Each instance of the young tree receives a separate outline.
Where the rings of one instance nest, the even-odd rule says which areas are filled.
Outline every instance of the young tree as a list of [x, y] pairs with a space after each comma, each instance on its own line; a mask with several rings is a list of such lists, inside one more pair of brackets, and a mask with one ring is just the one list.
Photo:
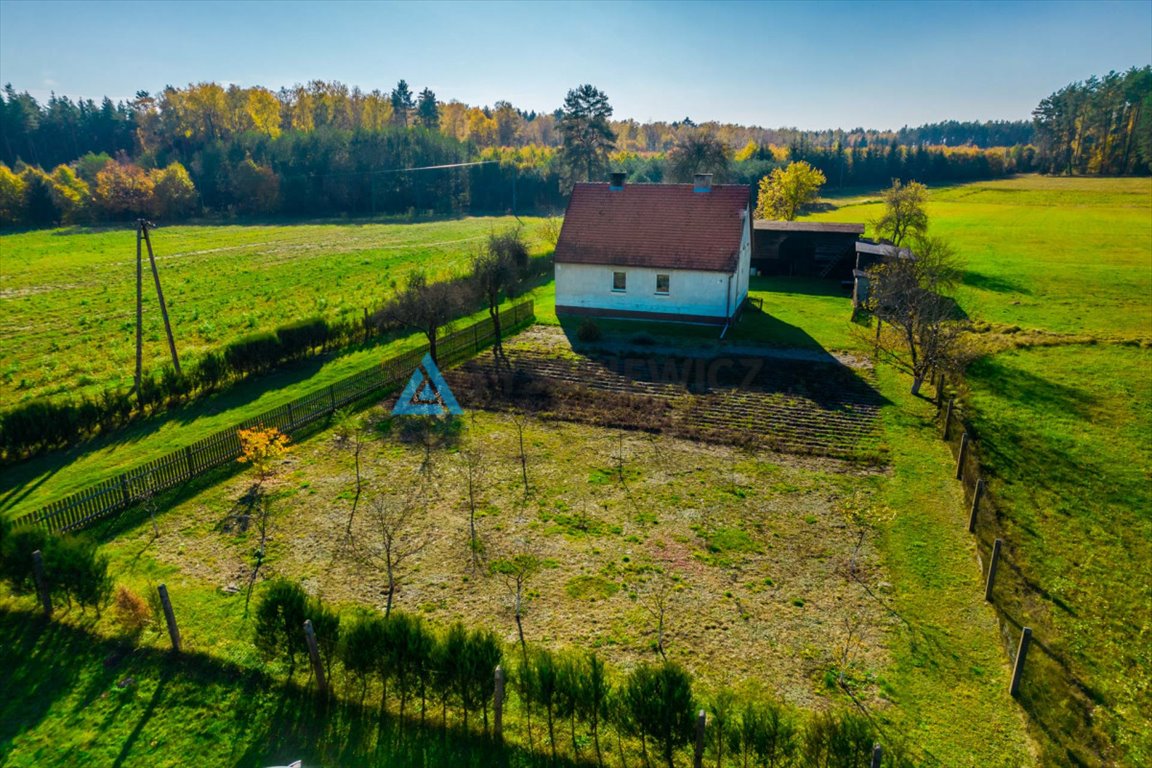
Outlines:
[[380, 648], [384, 647], [385, 624], [382, 617], [375, 613], [365, 613], [360, 615], [354, 623], [343, 633], [340, 656], [345, 669], [360, 686], [360, 701], [362, 705], [371, 678], [376, 675], [378, 668], [377, 662]]
[[417, 519], [418, 507], [410, 500], [381, 496], [372, 500], [370, 504], [370, 527], [372, 534], [366, 550], [366, 557], [376, 565], [384, 569], [387, 580], [387, 592], [385, 618], [390, 617], [395, 591], [402, 580], [404, 564], [422, 551], [429, 541], [427, 532], [418, 525]]
[[527, 585], [540, 570], [542, 566], [540, 559], [534, 554], [523, 548], [511, 557], [493, 561], [490, 566], [491, 573], [504, 577], [505, 585], [513, 599], [513, 610], [523, 657], [526, 663], [528, 653], [523, 629], [522, 620], [526, 599]]
[[628, 677], [623, 690], [624, 701], [631, 721], [641, 737], [642, 747], [646, 752], [645, 741], [650, 738], [660, 749], [668, 768], [674, 768], [674, 754], [676, 749], [688, 743], [694, 731], [695, 721], [695, 704], [691, 689], [691, 680], [688, 674], [676, 664], [666, 662], [658, 667], [643, 665], [636, 667]]
[[288, 449], [289, 438], [275, 428], [253, 428], [237, 430], [242, 452], [238, 462], [252, 465], [256, 478], [256, 482], [249, 491], [249, 497], [258, 510], [260, 534], [260, 542], [255, 554], [255, 562], [249, 581], [245, 603], [246, 611], [257, 576], [264, 559], [268, 530], [270, 507], [263, 485], [273, 477]]
[[299, 585], [282, 579], [278, 579], [268, 584], [256, 609], [255, 643], [258, 650], [268, 659], [283, 657], [289, 662], [288, 674], [291, 678], [298, 656], [308, 652], [303, 631], [303, 623], [307, 618], [307, 596]]
[[885, 207], [882, 215], [871, 223], [876, 236], [899, 246], [910, 240], [914, 241], [922, 239], [925, 235], [928, 227], [928, 217], [925, 208], [928, 192], [926, 186], [914, 180], [905, 185], [898, 179], [894, 179], [891, 187], [884, 191], [883, 198]]
[[435, 93], [426, 87], [420, 93], [416, 108], [417, 119], [422, 126], [429, 130], [438, 130], [440, 121], [440, 113]]
[[908, 367], [913, 377], [912, 394], [918, 394], [924, 381], [933, 370], [945, 370], [957, 366], [956, 356], [960, 327], [956, 315], [956, 304], [946, 294], [958, 281], [960, 272], [955, 251], [940, 238], [924, 238], [916, 244], [913, 257], [895, 258], [881, 263], [869, 271], [869, 296], [867, 306], [877, 319], [888, 325], [889, 333], [878, 335], [877, 348]]
[[666, 177], [668, 181], [675, 183], [692, 183], [695, 173], [711, 173], [717, 183], [727, 180], [732, 160], [732, 149], [711, 132], [704, 129], [696, 129], [685, 132], [672, 150], [668, 153]]
[[480, 497], [484, 487], [485, 478], [483, 455], [480, 449], [474, 445], [460, 450], [462, 465], [461, 471], [464, 475], [466, 484], [469, 520], [470, 556], [473, 572], [478, 565], [481, 557], [481, 547], [476, 526], [476, 515]]
[[615, 147], [616, 136], [607, 122], [613, 112], [606, 95], [591, 85], [585, 84], [567, 93], [557, 126], [562, 138], [562, 157], [573, 181], [590, 181], [608, 167], [608, 155]]
[[775, 168], [770, 175], [762, 178], [759, 184], [759, 193], [756, 216], [763, 219], [794, 220], [805, 206], [814, 201], [826, 179], [822, 172], [814, 168], [805, 161], [791, 162], [785, 169]]

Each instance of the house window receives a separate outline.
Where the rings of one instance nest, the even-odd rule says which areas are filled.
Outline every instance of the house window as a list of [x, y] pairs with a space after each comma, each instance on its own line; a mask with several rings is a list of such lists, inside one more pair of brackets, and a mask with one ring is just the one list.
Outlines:
[[613, 272], [613, 280], [612, 291], [626, 291], [626, 272]]
[[670, 276], [667, 274], [656, 274], [656, 294], [666, 295], [669, 293], [670, 281]]

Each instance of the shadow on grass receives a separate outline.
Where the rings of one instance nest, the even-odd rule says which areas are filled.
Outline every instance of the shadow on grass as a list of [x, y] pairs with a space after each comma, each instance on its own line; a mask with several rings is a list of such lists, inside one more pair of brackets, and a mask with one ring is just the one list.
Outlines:
[[985, 291], [1000, 293], [1016, 293], [1026, 295], [1032, 295], [1032, 291], [1023, 284], [1006, 278], [988, 275], [967, 270], [962, 277], [963, 285]]
[[[257, 767], [303, 760], [305, 765], [411, 766], [450, 765], [455, 768], [552, 765], [569, 768], [579, 764], [562, 757], [556, 762], [518, 747], [499, 745], [477, 730], [395, 716], [339, 699], [321, 700], [309, 685], [284, 680], [199, 653], [172, 654], [154, 648], [137, 648], [26, 612], [0, 610], [0, 688], [7, 693], [0, 701], [0, 743], [10, 755], [17, 736], [33, 731], [35, 743], [80, 729], [87, 732], [86, 745], [115, 757], [112, 765], [189, 761]], [[147, 698], [136, 693], [153, 687]]]
[[[838, 279], [785, 276], [762, 276], [750, 278], [749, 287], [750, 291], [770, 294], [775, 293], [810, 296], [821, 296], [841, 298], [851, 295], [851, 289], [845, 287]], [[766, 301], [770, 301], [770, 297], [765, 297]]]

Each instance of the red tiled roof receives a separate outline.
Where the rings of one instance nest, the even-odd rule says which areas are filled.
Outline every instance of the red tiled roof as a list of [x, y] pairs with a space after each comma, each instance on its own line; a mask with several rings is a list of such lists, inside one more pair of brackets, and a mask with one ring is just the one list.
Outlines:
[[613, 192], [606, 183], [580, 183], [573, 188], [555, 254], [556, 263], [587, 264], [734, 272], [737, 266], [744, 224], [742, 213], [749, 205], [750, 191], [748, 185], [714, 185], [709, 192], [695, 192], [692, 184], [632, 184]]

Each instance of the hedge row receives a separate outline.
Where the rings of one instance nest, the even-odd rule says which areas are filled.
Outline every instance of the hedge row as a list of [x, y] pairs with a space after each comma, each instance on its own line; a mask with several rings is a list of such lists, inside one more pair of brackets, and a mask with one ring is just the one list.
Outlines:
[[[741, 698], [726, 689], [703, 701], [694, 692], [691, 676], [675, 663], [641, 664], [625, 675], [613, 675], [594, 652], [558, 652], [525, 646], [512, 655], [517, 659], [508, 666], [507, 696], [515, 696], [520, 707], [505, 710], [505, 724], [513, 711], [540, 726], [539, 748], [550, 750], [554, 764], [562, 743], [593, 745], [598, 761], [609, 748], [605, 734], [614, 733], [613, 748], [639, 750], [646, 765], [651, 755], [672, 768], [694, 742], [697, 714], [701, 707], [707, 711], [706, 746], [710, 765], [869, 767], [879, 732], [869, 719], [852, 711], [820, 713], [804, 719], [798, 712], [770, 698]], [[382, 714], [390, 698], [397, 704], [401, 718], [418, 706], [422, 723], [429, 708], [437, 709], [446, 724], [449, 710], [461, 715], [465, 730], [479, 716], [483, 732], [489, 733], [495, 669], [506, 655], [502, 642], [488, 630], [468, 630], [459, 621], [444, 632], [435, 631], [419, 617], [394, 610], [388, 615], [361, 611], [347, 624], [333, 610], [308, 597], [298, 585], [279, 579], [266, 587], [258, 605], [255, 642], [266, 658], [286, 661], [290, 675], [307, 653], [302, 624], [311, 618], [329, 680], [341, 667], [349, 692], [363, 702], [370, 690], [379, 691]], [[882, 763], [887, 768], [904, 768], [915, 764], [902, 750], [888, 744]]]

